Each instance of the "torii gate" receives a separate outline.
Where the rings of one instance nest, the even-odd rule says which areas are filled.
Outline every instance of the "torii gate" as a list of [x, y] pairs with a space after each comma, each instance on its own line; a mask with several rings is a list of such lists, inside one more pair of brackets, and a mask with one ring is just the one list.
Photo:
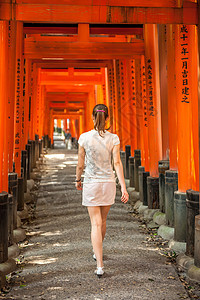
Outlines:
[[[54, 113], [46, 99], [48, 79], [51, 79], [51, 92], [53, 87], [60, 91], [67, 85], [74, 90], [82, 90], [74, 87], [77, 79], [73, 68], [88, 65], [90, 69], [99, 67], [105, 70], [105, 77], [102, 79], [100, 74], [94, 75], [93, 85], [89, 85], [89, 70], [83, 83], [84, 77], [79, 79], [90, 91], [90, 103], [95, 104], [93, 93], [98, 92], [97, 83], [106, 85], [104, 89], [111, 110], [113, 130], [120, 136], [122, 150], [129, 142], [133, 149], [141, 148], [142, 161], [152, 178], [158, 176], [158, 161], [170, 157], [171, 169], [178, 169], [179, 177], [178, 187], [180, 193], [185, 193], [187, 189], [199, 190], [199, 133], [200, 117], [197, 106], [200, 102], [200, 94], [198, 90], [199, 62], [200, 30], [199, 26], [200, 8], [196, 1], [167, 0], [155, 1], [146, 0], [142, 2], [137, 0], [128, 0], [125, 5], [123, 0], [106, 0], [101, 3], [97, 0], [85, 4], [85, 0], [63, 0], [58, 3], [54, 0], [18, 0], [17, 3], [0, 2], [0, 120], [2, 120], [2, 129], [0, 133], [0, 167], [3, 171], [0, 175], [0, 189], [8, 191], [7, 172], [12, 171], [14, 161], [16, 173], [21, 177], [21, 150], [24, 150], [28, 138], [34, 139], [38, 127], [40, 137], [48, 127], [46, 115], [53, 119]], [[58, 81], [50, 74], [44, 74], [42, 69], [42, 68], [69, 68], [66, 80], [62, 81], [62, 76], [58, 75]], [[86, 114], [91, 115], [91, 104]]]

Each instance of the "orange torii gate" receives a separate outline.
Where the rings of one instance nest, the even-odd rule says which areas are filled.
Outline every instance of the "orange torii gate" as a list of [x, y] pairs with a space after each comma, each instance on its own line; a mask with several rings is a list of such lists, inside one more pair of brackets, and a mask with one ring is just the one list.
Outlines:
[[[123, 0], [105, 0], [102, 5], [97, 1], [88, 1], [87, 6], [83, 0], [66, 1], [62, 0], [58, 4], [56, 0], [45, 1], [42, 5], [40, 0], [20, 0], [16, 3], [0, 2], [0, 9], [0, 92], [0, 120], [2, 120], [2, 129], [0, 133], [0, 190], [8, 191], [8, 172], [16, 171], [19, 178], [23, 176], [21, 156], [29, 140], [34, 143], [36, 138], [42, 139], [47, 135], [53, 140], [53, 119], [70, 119], [70, 128], [76, 139], [83, 131], [93, 129], [91, 117], [93, 106], [98, 103], [106, 103], [110, 109], [112, 131], [120, 136], [122, 151], [128, 143], [132, 146], [132, 150], [141, 149], [141, 161], [154, 183], [158, 184], [158, 162], [169, 160], [171, 170], [179, 173], [178, 180], [178, 195], [184, 198], [188, 189], [199, 191], [199, 128], [198, 103], [200, 99], [198, 91], [198, 67], [200, 43], [199, 14], [199, 5], [194, 1], [149, 1], [128, 0], [125, 5]], [[86, 93], [79, 97], [77, 93]]]

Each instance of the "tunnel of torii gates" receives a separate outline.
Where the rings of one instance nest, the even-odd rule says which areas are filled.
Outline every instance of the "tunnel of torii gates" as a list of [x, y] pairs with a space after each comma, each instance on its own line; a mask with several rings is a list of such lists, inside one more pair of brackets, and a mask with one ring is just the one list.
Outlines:
[[104, 103], [109, 107], [111, 132], [118, 134], [121, 141], [121, 150], [131, 144], [132, 154], [135, 149], [141, 149], [142, 164], [152, 177], [158, 177], [158, 161], [170, 159], [170, 170], [178, 170], [178, 190], [185, 193], [188, 188], [199, 192], [199, 143], [198, 86], [199, 52], [198, 48], [199, 36], [199, 9], [197, 1], [167, 0], [154, 1], [144, 0], [101, 0], [88, 1], [82, 0], [61, 0], [58, 5], [56, 0], [21, 0], [13, 1], [5, 0], [0, 2], [0, 150], [0, 191], [8, 191], [8, 173], [15, 171], [21, 177], [21, 154], [29, 140], [35, 140], [36, 135], [41, 139], [47, 134], [53, 144], [53, 133], [54, 119], [61, 120], [70, 120], [70, 129], [72, 136], [78, 139], [80, 134], [93, 128], [91, 116], [94, 105]]

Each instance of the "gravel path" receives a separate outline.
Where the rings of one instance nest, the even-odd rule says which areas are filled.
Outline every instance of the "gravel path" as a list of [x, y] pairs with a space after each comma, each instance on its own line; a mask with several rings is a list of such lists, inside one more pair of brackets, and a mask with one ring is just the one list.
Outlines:
[[90, 239], [90, 223], [86, 208], [81, 206], [81, 193], [75, 189], [73, 182], [75, 175], [75, 168], [77, 160], [77, 155], [75, 150], [68, 151], [64, 149], [51, 149], [46, 157], [45, 171], [43, 175], [38, 193], [39, 197], [36, 212], [36, 219], [28, 228], [28, 244], [24, 243], [22, 253], [25, 262], [22, 272], [18, 273], [8, 299], [41, 299], [45, 300], [54, 299], [60, 300], [65, 299], [140, 299], [145, 300], [156, 299], [161, 300], [168, 299], [172, 300], [183, 299], [189, 299], [185, 290], [178, 278], [173, 266], [165, 263], [165, 258], [159, 254], [155, 247], [144, 243], [146, 235], [140, 232], [138, 222], [128, 211], [128, 205], [121, 204], [119, 195], [117, 196], [116, 203], [111, 209], [108, 218], [107, 232], [104, 244], [104, 263], [106, 273], [104, 277], [99, 279], [94, 275], [95, 263], [92, 258], [92, 249]]

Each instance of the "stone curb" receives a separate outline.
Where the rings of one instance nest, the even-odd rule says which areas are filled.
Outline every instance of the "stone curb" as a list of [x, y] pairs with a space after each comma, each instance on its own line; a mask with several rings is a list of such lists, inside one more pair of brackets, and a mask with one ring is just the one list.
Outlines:
[[134, 206], [134, 210], [138, 212], [138, 211], [140, 207], [141, 205], [142, 207], [142, 203], [139, 199], [135, 204]]
[[21, 241], [24, 241], [26, 239], [26, 235], [25, 230], [21, 228], [16, 228], [18, 229], [13, 230], [13, 239], [15, 243], [17, 243]]
[[176, 263], [184, 269], [185, 271], [188, 270], [191, 265], [194, 265], [194, 258], [188, 256], [184, 253], [181, 253], [181, 255], [180, 253], [176, 259]]
[[24, 201], [26, 204], [30, 204], [34, 203], [34, 201], [32, 195], [31, 196], [30, 192], [26, 192], [28, 193], [24, 193]]
[[168, 246], [169, 244], [169, 248], [176, 252], [177, 254], [181, 253], [185, 253], [186, 249], [186, 243], [184, 242], [179, 242], [172, 239], [171, 241], [170, 239]]
[[174, 229], [173, 227], [169, 227], [165, 225], [161, 225], [158, 230], [158, 235], [162, 237], [163, 239], [168, 240], [172, 240], [174, 236]]
[[28, 180], [27, 181], [27, 187], [29, 190], [30, 191], [33, 189], [34, 185], [34, 180], [32, 179]]
[[8, 256], [9, 260], [10, 258], [14, 258], [18, 256], [20, 252], [20, 250], [17, 244], [14, 244], [8, 247]]
[[17, 214], [17, 228], [21, 227], [22, 224], [21, 219]]
[[40, 180], [41, 179], [41, 175], [38, 171], [37, 173], [35, 172], [31, 172], [30, 177], [31, 179], [36, 180]]
[[183, 268], [187, 275], [190, 279], [200, 283], [200, 269], [194, 265], [194, 258], [189, 257], [185, 255], [186, 247], [186, 243], [182, 242], [178, 242], [174, 240], [174, 228], [165, 225], [166, 223], [166, 215], [157, 209], [149, 209], [148, 206], [144, 206], [140, 199], [139, 192], [135, 192], [135, 188], [129, 187], [128, 186], [127, 190], [129, 194], [130, 200], [134, 210], [141, 215], [143, 215], [143, 218], [146, 223], [148, 228], [155, 228], [159, 226], [158, 231], [158, 235], [164, 239], [169, 241], [168, 245], [170, 249], [172, 249], [177, 254], [179, 254], [176, 260], [177, 265]]
[[11, 258], [9, 259], [5, 262], [0, 264], [0, 286], [1, 288], [5, 286], [6, 282], [6, 275], [16, 270], [17, 266], [16, 267], [16, 263], [14, 259]]
[[28, 219], [29, 217], [28, 211], [25, 209], [21, 211], [17, 211], [17, 214], [20, 218], [22, 220]]
[[195, 265], [191, 265], [188, 270], [187, 274], [190, 279], [196, 281], [200, 283], [200, 268], [196, 267]]
[[144, 214], [144, 211], [149, 208], [147, 207], [149, 206], [145, 206], [142, 204], [139, 208], [138, 210], [139, 214]]
[[166, 215], [163, 213], [159, 211], [155, 213], [153, 217], [153, 220], [156, 224], [160, 225], [164, 225], [166, 222]]
[[149, 222], [153, 220], [153, 217], [155, 213], [159, 211], [158, 209], [152, 209], [146, 208], [148, 209], [144, 210], [144, 220], [147, 222]]

